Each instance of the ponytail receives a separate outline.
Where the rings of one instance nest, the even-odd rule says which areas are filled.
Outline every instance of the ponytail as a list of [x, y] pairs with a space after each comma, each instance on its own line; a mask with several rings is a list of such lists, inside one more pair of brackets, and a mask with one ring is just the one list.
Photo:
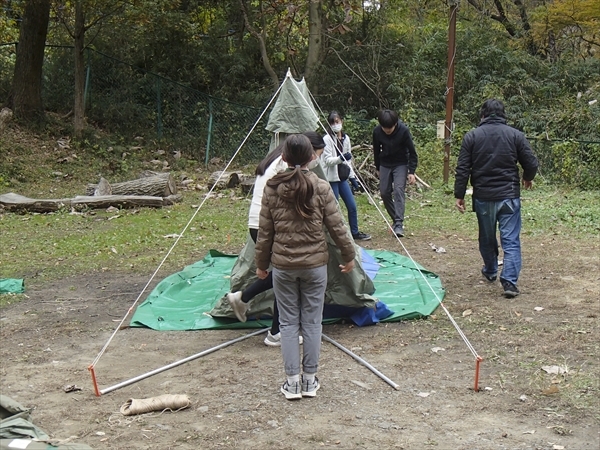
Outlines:
[[315, 208], [312, 202], [314, 194], [314, 188], [311, 182], [307, 177], [308, 172], [303, 171], [301, 167], [305, 166], [313, 157], [314, 151], [310, 141], [305, 135], [290, 135], [284, 143], [282, 154], [283, 159], [289, 164], [290, 170], [279, 174], [275, 176], [267, 182], [268, 186], [275, 188], [283, 183], [288, 184], [289, 188], [294, 193], [294, 208], [299, 215], [305, 218], [311, 217], [314, 213]]

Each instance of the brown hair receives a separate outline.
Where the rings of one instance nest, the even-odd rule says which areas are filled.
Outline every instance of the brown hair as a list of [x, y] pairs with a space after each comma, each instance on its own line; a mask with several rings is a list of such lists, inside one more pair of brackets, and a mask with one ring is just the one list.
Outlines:
[[295, 199], [294, 206], [297, 213], [305, 218], [311, 217], [314, 212], [314, 208], [312, 201], [314, 190], [312, 183], [308, 180], [307, 175], [300, 168], [310, 162], [314, 154], [314, 150], [308, 137], [300, 134], [295, 134], [287, 137], [283, 145], [282, 156], [292, 170], [286, 171], [275, 176], [267, 182], [267, 185], [274, 188], [283, 183], [287, 183], [295, 195]]

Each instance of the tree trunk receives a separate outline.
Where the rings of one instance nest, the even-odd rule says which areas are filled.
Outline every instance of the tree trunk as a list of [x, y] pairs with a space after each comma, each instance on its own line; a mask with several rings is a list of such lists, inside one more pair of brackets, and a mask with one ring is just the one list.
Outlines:
[[85, 125], [84, 96], [84, 85], [85, 79], [84, 56], [85, 34], [85, 19], [82, 2], [78, 0], [75, 4], [75, 17], [74, 40], [74, 60], [75, 64], [74, 73], [75, 82], [74, 87], [74, 105], [73, 109], [74, 115], [74, 136], [81, 137]]
[[29, 0], [26, 4], [22, 22], [20, 28], [19, 43], [17, 48], [12, 90], [7, 103], [13, 110], [15, 117], [28, 121], [41, 121], [45, 118], [41, 94], [42, 90], [42, 73], [45, 43], [48, 29], [50, 6], [50, 0]]
[[[323, 45], [323, 17], [321, 5], [321, 0], [310, 0], [309, 7], [309, 29], [308, 52], [304, 75], [308, 83], [310, 83], [320, 64]], [[316, 93], [314, 88], [312, 93]]]

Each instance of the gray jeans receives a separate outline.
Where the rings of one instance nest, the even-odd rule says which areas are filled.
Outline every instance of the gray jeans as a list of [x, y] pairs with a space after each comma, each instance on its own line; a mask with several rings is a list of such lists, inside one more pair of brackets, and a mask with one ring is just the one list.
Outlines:
[[380, 194], [387, 212], [393, 221], [393, 226], [403, 226], [405, 207], [405, 190], [408, 173], [407, 165], [402, 165], [391, 168], [380, 166], [379, 170], [380, 182]]
[[302, 368], [304, 373], [317, 373], [321, 345], [322, 319], [325, 291], [327, 283], [327, 265], [318, 268], [308, 269], [284, 270], [273, 268], [273, 288], [279, 310], [282, 354], [286, 376], [300, 375], [300, 357], [299, 334], [303, 335], [303, 351]]

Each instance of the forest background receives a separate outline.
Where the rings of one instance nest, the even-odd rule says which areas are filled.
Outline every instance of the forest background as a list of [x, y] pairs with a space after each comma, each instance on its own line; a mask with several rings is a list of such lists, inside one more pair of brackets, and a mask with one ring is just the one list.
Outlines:
[[[13, 192], [33, 198], [73, 198], [102, 176], [112, 183], [137, 178], [143, 170], [169, 171], [177, 181], [183, 201], [165, 208], [59, 210], [48, 214], [0, 212], [0, 277], [23, 278], [27, 293], [0, 296], [0, 389], [22, 404], [35, 409], [34, 423], [57, 439], [75, 440], [97, 448], [201, 448], [312, 449], [323, 446], [342, 448], [466, 449], [479, 448], [598, 449], [599, 392], [598, 274], [600, 198], [600, 1], [466, 0], [311, 1], [213, 0], [3, 0], [0, 8], [0, 107], [0, 144], [0, 193]], [[255, 124], [254, 130], [234, 162], [249, 174], [267, 151], [269, 137], [264, 128], [269, 102], [289, 68], [295, 78], [303, 77], [324, 114], [335, 108], [345, 115], [344, 127], [355, 144], [366, 144], [353, 153], [365, 162], [377, 111], [383, 107], [396, 108], [415, 138], [420, 161], [417, 173], [432, 189], [411, 188], [407, 204], [408, 234], [401, 242], [385, 227], [376, 201], [363, 194], [356, 196], [361, 226], [374, 239], [363, 243], [367, 249], [402, 250], [444, 281], [446, 307], [483, 357], [480, 395], [471, 391], [474, 361], [442, 309], [429, 319], [364, 328], [342, 323], [328, 326], [325, 332], [403, 385], [397, 392], [329, 346], [323, 346], [320, 401], [291, 406], [280, 395], [281, 359], [267, 355], [258, 337], [98, 399], [94, 398], [88, 370], [90, 361], [148, 287], [204, 257], [211, 248], [235, 255], [246, 242], [249, 197], [236, 188], [207, 195], [210, 174], [223, 168]], [[447, 94], [454, 92], [454, 130], [450, 140], [453, 169], [463, 134], [477, 124], [480, 104], [492, 95], [506, 102], [509, 123], [526, 133], [542, 165], [533, 190], [523, 191], [523, 247], [525, 263], [517, 301], [505, 302], [497, 283], [485, 283], [480, 276], [476, 219], [455, 209], [451, 188], [442, 181], [444, 140], [436, 138], [437, 122], [444, 119]], [[157, 333], [148, 329], [124, 329], [98, 369], [102, 386], [230, 340], [239, 330]], [[188, 394], [194, 407], [172, 414], [145, 415], [134, 421], [116, 419], [126, 398], [148, 398], [167, 392]], [[449, 12], [458, 3], [454, 91], [447, 91]], [[84, 386], [83, 391], [66, 393], [66, 386]], [[562, 370], [552, 375], [543, 368]]]
[[[441, 179], [444, 141], [436, 138], [436, 122], [444, 120], [447, 90], [449, 10], [457, 6], [452, 158], [457, 155], [462, 135], [478, 123], [478, 109], [484, 100], [493, 96], [505, 101], [510, 124], [526, 132], [541, 162], [542, 173], [550, 182], [567, 182], [585, 189], [599, 189], [600, 149], [600, 3], [594, 0], [558, 0], [378, 1], [332, 0], [308, 1], [186, 0], [174, 1], [152, 0], [5, 0], [0, 25], [0, 98], [21, 122], [42, 124], [56, 134], [73, 136], [80, 144], [106, 158], [120, 158], [119, 144], [142, 137], [172, 151], [181, 151], [186, 160], [207, 162], [215, 156], [228, 160], [253, 126], [255, 130], [238, 162], [258, 162], [266, 150], [265, 117], [257, 121], [289, 68], [295, 78], [303, 77], [322, 112], [337, 109], [346, 117], [345, 128], [355, 143], [368, 143], [378, 109], [395, 108], [412, 131], [421, 156], [420, 175], [431, 182]], [[18, 167], [1, 167], [0, 176], [5, 182], [18, 175]], [[108, 142], [96, 139], [93, 129], [103, 129], [112, 136]], [[68, 116], [72, 125], [52, 123], [52, 118]]]

